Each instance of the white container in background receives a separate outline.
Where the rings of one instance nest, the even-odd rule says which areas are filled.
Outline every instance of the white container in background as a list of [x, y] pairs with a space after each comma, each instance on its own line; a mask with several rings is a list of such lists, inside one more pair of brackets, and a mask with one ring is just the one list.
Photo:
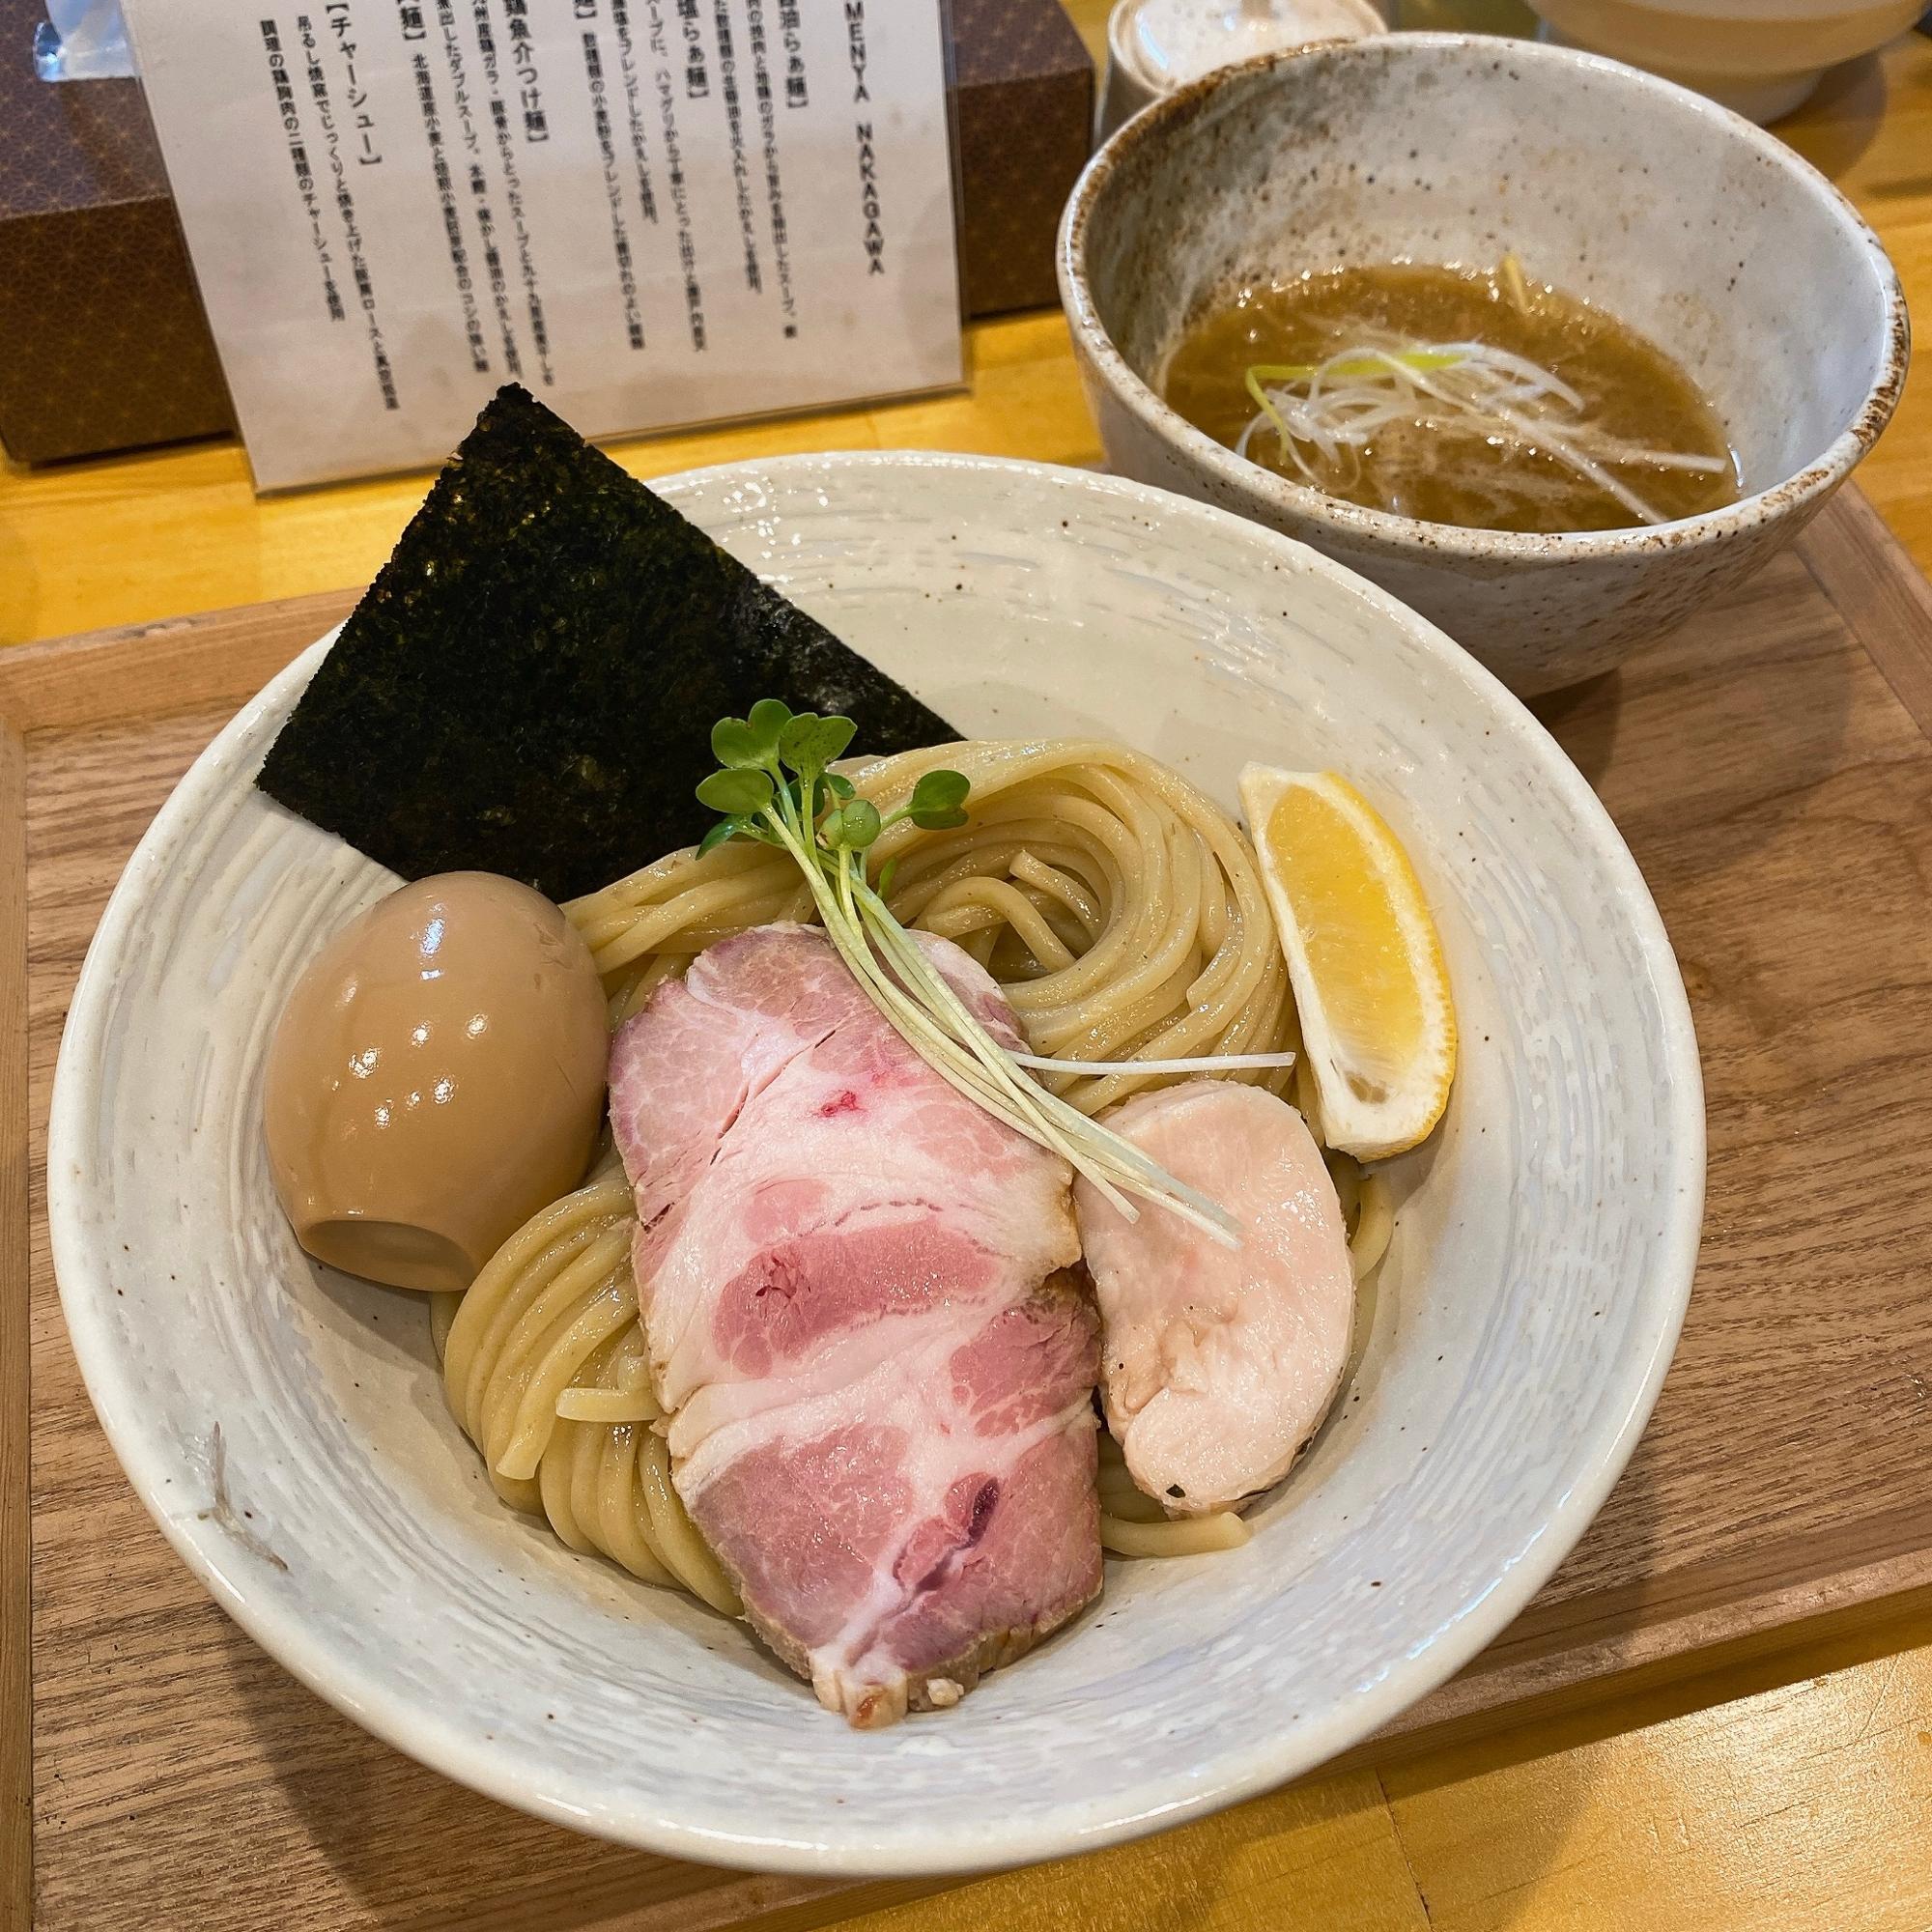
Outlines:
[[1355, 39], [1386, 31], [1384, 15], [1373, 0], [1119, 0], [1109, 18], [1107, 65], [1099, 102], [1098, 134], [1101, 139], [1151, 102], [1219, 69], [1258, 55], [1283, 51], [1319, 41]]
[[1924, 10], [1925, 0], [1531, 0], [1557, 40], [1631, 63], [1699, 91], [1761, 124], [1790, 113], [1807, 99], [1828, 68], [1872, 51], [1910, 28]]

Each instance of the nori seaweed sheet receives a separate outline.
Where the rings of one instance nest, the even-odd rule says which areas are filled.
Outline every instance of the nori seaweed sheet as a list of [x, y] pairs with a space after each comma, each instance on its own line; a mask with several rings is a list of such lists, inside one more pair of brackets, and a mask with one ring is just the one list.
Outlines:
[[716, 818], [692, 794], [711, 768], [710, 726], [766, 696], [857, 721], [856, 752], [885, 753], [956, 739], [953, 727], [721, 550], [710, 538], [519, 386], [507, 385], [488, 404], [344, 629], [268, 755], [257, 781], [273, 798], [407, 877], [469, 867], [512, 875], [561, 900], [591, 890], [698, 838]]

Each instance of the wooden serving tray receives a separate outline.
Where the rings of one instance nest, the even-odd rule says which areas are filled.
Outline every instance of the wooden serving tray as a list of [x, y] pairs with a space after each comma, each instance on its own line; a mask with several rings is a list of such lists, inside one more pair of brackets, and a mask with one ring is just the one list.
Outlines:
[[[1365, 1749], [1373, 1754], [1693, 1667], [1816, 1624], [1893, 1614], [1911, 1592], [1932, 1602], [1932, 593], [1861, 498], [1846, 490], [1794, 552], [1626, 670], [1544, 704], [1543, 714], [1617, 819], [1652, 883], [1681, 959], [1702, 1043], [1710, 1112], [1710, 1185], [1703, 1257], [1682, 1344], [1650, 1428], [1608, 1505], [1547, 1590], [1491, 1650]], [[169, 788], [237, 704], [349, 607], [344, 593], [0, 652], [0, 1923], [78, 1926], [594, 1928], [690, 1932], [763, 1919], [770, 1928], [826, 1924], [907, 1889], [745, 1876], [618, 1850], [525, 1818], [443, 1780], [374, 1740], [286, 1676], [205, 1598], [146, 1519], [95, 1424], [59, 1316], [44, 1230], [44, 1124], [59, 1031], [87, 939], [129, 851]]]

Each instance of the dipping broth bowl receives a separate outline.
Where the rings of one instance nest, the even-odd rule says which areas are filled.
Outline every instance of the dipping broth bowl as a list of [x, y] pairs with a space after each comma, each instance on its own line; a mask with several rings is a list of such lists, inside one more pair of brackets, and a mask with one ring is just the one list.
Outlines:
[[[1070, 199], [1060, 235], [1059, 274], [1078, 365], [1110, 467], [1120, 474], [1223, 506], [1303, 541], [1369, 578], [1440, 626], [1521, 696], [1557, 689], [1606, 670], [1758, 568], [1819, 510], [1875, 442], [1894, 409], [1909, 360], [1909, 321], [1897, 274], [1875, 236], [1833, 185], [1777, 140], [1727, 109], [1649, 73], [1569, 48], [1472, 35], [1412, 34], [1325, 44], [1243, 63], [1177, 92], [1123, 126], [1093, 158]], [[1159, 390], [1166, 360], [1191, 321], [1240, 286], [1339, 268], [1399, 261], [1491, 266], [1511, 250], [1537, 279], [1600, 307], [1662, 347], [1713, 401], [1738, 452], [1744, 494], [1734, 504], [1669, 524], [1606, 531], [1530, 535], [1453, 527], [1351, 505], [1246, 461], [1167, 407]]]

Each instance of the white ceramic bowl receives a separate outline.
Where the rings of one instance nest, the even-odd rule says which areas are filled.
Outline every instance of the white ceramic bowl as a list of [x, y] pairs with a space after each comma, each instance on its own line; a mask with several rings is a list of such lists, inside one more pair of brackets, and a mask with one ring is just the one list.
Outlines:
[[[294, 1673], [395, 1746], [495, 1797], [579, 1828], [676, 1856], [791, 1871], [934, 1873], [1044, 1859], [1173, 1823], [1274, 1784], [1360, 1739], [1463, 1663], [1516, 1614], [1577, 1539], [1628, 1457], [1673, 1349], [1696, 1249], [1704, 1161], [1699, 1066], [1674, 958], [1641, 878], [1595, 797], [1539, 724], [1471, 660], [1376, 588], [1257, 526], [1113, 478], [964, 458], [871, 453], [732, 466], [658, 486], [724, 543], [972, 733], [1112, 732], [1178, 765], [1230, 805], [1246, 758], [1347, 770], [1400, 828], [1437, 912], [1467, 1046], [1439, 1138], [1394, 1168], [1402, 1208], [1347, 1395], [1295, 1479], [1260, 1508], [1255, 1540], [1236, 1553], [1109, 1568], [1105, 1598], [1071, 1629], [949, 1712], [861, 1734], [827, 1714], [737, 1626], [565, 1548], [496, 1500], [443, 1404], [421, 1302], [322, 1270], [299, 1253], [272, 1199], [261, 1138], [264, 1044], [297, 968], [390, 875], [251, 788], [258, 762], [324, 653], [317, 645], [240, 713], [159, 813], [109, 904], [75, 993], [56, 1083], [49, 1151], [50, 1221], [65, 1311], [92, 1397], [123, 1463], [161, 1528], [225, 1608]], [[217, 1426], [230, 1496], [245, 1540], [210, 1513]]]
[[[1320, 40], [1385, 33], [1383, 12], [1370, 0], [1276, 0], [1274, 8], [1258, 15], [1236, 0], [1118, 0], [1108, 17], [1106, 61], [1097, 114], [1097, 133], [1102, 140], [1135, 113], [1177, 87], [1259, 52], [1299, 46]], [[1152, 59], [1150, 40], [1165, 59]]]
[[[1119, 472], [1217, 503], [1306, 541], [1373, 579], [1444, 628], [1520, 694], [1549, 690], [1606, 669], [1760, 565], [1817, 511], [1879, 437], [1896, 402], [1910, 352], [1906, 308], [1895, 271], [1871, 232], [1829, 182], [1775, 138], [1699, 96], [1629, 67], [1563, 48], [1481, 36], [1400, 34], [1305, 50], [1227, 70], [1163, 99], [1121, 128], [1090, 164], [1069, 203], [1061, 237], [1060, 278], [1076, 355], [1110, 466]], [[1512, 248], [1536, 275], [1606, 308], [1666, 349], [1709, 394], [1732, 432], [1747, 494], [1736, 505], [1654, 528], [1545, 536], [1462, 530], [1346, 504], [1243, 460], [1167, 408], [1156, 387], [1175, 342], [1200, 308], [1233, 286], [1306, 269], [1402, 260], [1491, 264]]]
[[1875, 50], [1910, 28], [1925, 10], [1924, 0], [1531, 0], [1537, 12], [1564, 41], [1637, 65], [1697, 90], [1761, 124], [1791, 113], [1812, 94], [1827, 68]]

